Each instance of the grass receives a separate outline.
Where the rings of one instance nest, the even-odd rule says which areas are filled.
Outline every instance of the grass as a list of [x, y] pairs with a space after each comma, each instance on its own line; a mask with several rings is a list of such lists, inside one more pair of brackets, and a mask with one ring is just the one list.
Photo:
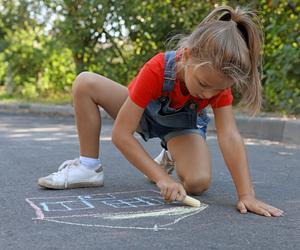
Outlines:
[[[7, 94], [4, 89], [3, 86], [0, 86], [0, 104], [1, 102], [10, 103], [30, 103], [49, 104], [60, 105], [69, 104], [73, 101], [72, 100], [71, 94], [56, 94], [48, 97], [26, 98], [25, 98], [21, 96], [16, 96]], [[300, 115], [288, 115], [276, 112], [274, 113], [266, 112], [262, 111], [257, 115], [260, 117], [274, 117], [287, 118], [300, 119]], [[234, 107], [234, 110], [235, 114], [246, 114], [236, 107]]]
[[70, 104], [72, 100], [71, 95], [72, 94], [57, 94], [47, 97], [46, 97], [26, 98], [21, 96], [11, 95], [7, 94], [2, 86], [1, 88], [0, 86], [0, 102], [11, 103], [31, 103], [50, 104], [55, 104], [57, 105], [62, 104], [60, 105], [66, 104]]

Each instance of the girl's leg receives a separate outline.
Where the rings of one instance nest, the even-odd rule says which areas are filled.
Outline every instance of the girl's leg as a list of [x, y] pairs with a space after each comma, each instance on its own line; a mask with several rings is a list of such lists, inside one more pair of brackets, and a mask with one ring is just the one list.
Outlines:
[[200, 195], [203, 191], [207, 190], [210, 185], [211, 179], [211, 159], [207, 144], [203, 138], [198, 134], [188, 134], [174, 137], [168, 141], [167, 145], [172, 157], [175, 161], [175, 168], [178, 176], [182, 182], [187, 193], [195, 195]]
[[102, 107], [114, 120], [118, 113], [120, 108], [128, 96], [128, 92], [127, 88], [103, 76], [94, 73], [86, 72], [78, 74], [73, 86], [73, 100], [76, 117], [76, 121], [80, 144], [80, 155], [83, 156], [93, 158], [98, 158], [99, 150], [99, 139], [101, 128], [101, 118], [98, 106]]
[[[113, 81], [94, 73], [83, 72], [77, 76], [73, 86], [73, 96], [77, 127], [80, 144], [80, 159], [70, 160], [63, 162], [60, 166], [58, 171], [47, 176], [39, 178], [38, 182], [39, 186], [56, 189], [62, 189], [84, 187], [98, 187], [103, 185], [104, 179], [103, 170], [98, 159], [99, 149], [99, 139], [101, 127], [101, 119], [98, 107], [99, 106], [103, 107], [112, 118], [116, 118], [118, 112], [128, 95], [127, 88], [120, 85]], [[84, 164], [81, 160], [85, 160]]]

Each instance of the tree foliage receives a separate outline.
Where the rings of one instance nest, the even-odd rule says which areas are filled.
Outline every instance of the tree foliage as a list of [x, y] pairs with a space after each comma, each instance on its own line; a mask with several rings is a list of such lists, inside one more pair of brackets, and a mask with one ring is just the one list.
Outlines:
[[[248, 5], [248, 1], [217, 1], [165, 0], [161, 1], [151, 0], [92, 0], [88, 1], [80, 0], [0, 0], [0, 85], [4, 85], [8, 94], [19, 95], [27, 98], [44, 97], [70, 93], [72, 82], [77, 74], [84, 70], [97, 72], [125, 85], [135, 76], [142, 65], [154, 55], [159, 52], [167, 49], [166, 42], [176, 34], [188, 34], [215, 5], [228, 4], [234, 6], [238, 4], [242, 6]], [[258, 0], [252, 2], [249, 6], [257, 10], [263, 24], [265, 33], [263, 82], [264, 94], [264, 110], [278, 112], [300, 114], [300, 48], [300, 5], [299, 0], [293, 1], [273, 0]]]

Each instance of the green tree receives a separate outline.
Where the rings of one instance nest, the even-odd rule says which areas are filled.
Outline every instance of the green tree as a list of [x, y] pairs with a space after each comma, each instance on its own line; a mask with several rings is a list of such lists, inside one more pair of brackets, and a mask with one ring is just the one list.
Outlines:
[[210, 1], [171, 0], [160, 1], [150, 0], [143, 1], [134, 0], [130, 1], [118, 1], [118, 5], [117, 12], [125, 22], [125, 25], [128, 30], [128, 35], [129, 41], [133, 48], [133, 53], [128, 66], [132, 74], [136, 74], [136, 71], [148, 60], [155, 54], [160, 51], [163, 51], [174, 48], [175, 43], [168, 44], [167, 41], [174, 36], [178, 34], [186, 34], [192, 31], [195, 26], [199, 24], [207, 11], [212, 5]]
[[[22, 78], [24, 73], [26, 83], [27, 79], [31, 83], [34, 72], [30, 73], [29, 71], [33, 70], [32, 66], [40, 64], [35, 56], [27, 56], [31, 53], [28, 51], [33, 51], [38, 52], [34, 49], [32, 37], [36, 37], [39, 27], [37, 20], [33, 17], [31, 15], [30, 9], [35, 8], [35, 10], [39, 6], [38, 2], [21, 0], [11, 1], [0, 1], [1, 10], [0, 15], [1, 15], [0, 28], [0, 53], [2, 53], [2, 58], [3, 62], [1, 66], [2, 70], [6, 72], [1, 81], [6, 87], [9, 94], [11, 94], [18, 91], [18, 86], [23, 79]], [[21, 44], [25, 46], [21, 49]], [[28, 58], [28, 61], [25, 59]]]
[[[149, 0], [93, 0], [89, 1], [79, 0], [20, 0], [8, 1], [0, 0], [0, 85], [5, 84], [9, 93], [18, 94], [29, 97], [41, 96], [46, 97], [70, 92], [71, 84], [77, 74], [84, 70], [94, 71], [113, 79], [125, 85], [134, 77], [145, 62], [160, 51], [174, 48], [175, 42], [167, 46], [166, 42], [176, 34], [186, 34], [192, 31], [195, 27], [214, 6], [223, 4], [247, 6], [249, 1], [213, 1], [165, 0], [161, 1]], [[264, 108], [268, 111], [299, 114], [300, 110], [299, 98], [300, 64], [299, 60], [300, 56], [300, 6], [299, 1], [267, 0], [259, 0], [250, 2], [250, 7], [256, 9], [264, 27], [265, 33], [263, 86], [265, 99]]]
[[260, 0], [254, 1], [249, 5], [248, 1], [228, 1], [229, 3], [238, 4], [242, 6], [249, 6], [256, 9], [264, 28], [265, 37], [263, 53], [264, 59], [263, 76], [262, 80], [264, 101], [263, 106], [264, 111], [280, 112], [286, 114], [300, 114], [300, 31], [300, 0], [287, 1], [281, 0]]
[[76, 69], [77, 73], [87, 69], [91, 63], [96, 47], [99, 46], [99, 42], [105, 33], [104, 25], [106, 17], [110, 10], [110, 6], [109, 1], [94, 1], [72, 0], [61, 0], [59, 1], [45, 1], [47, 7], [52, 9], [52, 10], [58, 17], [54, 24], [53, 31], [56, 38], [63, 42], [64, 45], [72, 51], [73, 58], [76, 65]]
[[265, 100], [265, 109], [268, 111], [278, 111], [289, 114], [300, 114], [300, 28], [300, 1], [262, 1], [263, 5], [262, 12], [265, 30], [265, 43], [264, 54], [265, 58], [263, 83]]

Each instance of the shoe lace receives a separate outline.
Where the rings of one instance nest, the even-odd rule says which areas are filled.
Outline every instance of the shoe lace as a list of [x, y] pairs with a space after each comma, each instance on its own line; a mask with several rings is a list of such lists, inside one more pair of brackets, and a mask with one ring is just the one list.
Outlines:
[[165, 151], [162, 159], [162, 164], [166, 171], [170, 174], [172, 174], [173, 170], [174, 170], [175, 164], [174, 160], [169, 158], [167, 153]]
[[68, 185], [68, 176], [70, 168], [79, 166], [80, 164], [79, 158], [76, 158], [72, 160], [67, 160], [62, 163], [59, 167], [57, 172], [54, 172], [53, 175], [57, 175], [63, 173], [65, 178], [64, 179], [64, 185], [66, 189]]
[[80, 163], [79, 158], [76, 158], [72, 160], [67, 160], [65, 161], [59, 166], [58, 171], [57, 173], [65, 169], [69, 169], [70, 167], [75, 166], [75, 167], [80, 165]]

